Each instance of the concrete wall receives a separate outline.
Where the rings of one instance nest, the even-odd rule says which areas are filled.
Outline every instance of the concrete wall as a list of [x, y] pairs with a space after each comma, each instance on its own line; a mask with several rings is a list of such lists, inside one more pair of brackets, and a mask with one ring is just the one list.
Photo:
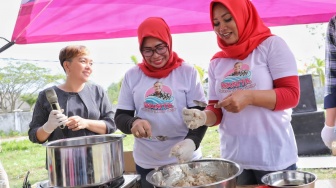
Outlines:
[[4, 133], [8, 133], [11, 131], [17, 131], [23, 133], [27, 132], [29, 128], [29, 124], [31, 120], [32, 116], [32, 112], [22, 112], [18, 111], [20, 112], [6, 113], [0, 114], [0, 130], [6, 132]]

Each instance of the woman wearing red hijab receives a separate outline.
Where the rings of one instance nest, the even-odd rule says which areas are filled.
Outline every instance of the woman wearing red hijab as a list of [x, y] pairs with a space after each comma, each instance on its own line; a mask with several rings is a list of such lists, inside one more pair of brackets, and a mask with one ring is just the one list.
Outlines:
[[135, 135], [133, 155], [136, 165], [137, 173], [141, 175], [142, 187], [148, 188], [153, 187], [146, 180], [146, 176], [149, 172], [157, 167], [173, 163], [184, 162], [195, 159], [200, 159], [202, 155], [199, 146], [207, 129], [206, 125], [194, 130], [188, 129], [185, 125], [182, 118], [182, 111], [185, 107], [190, 108], [205, 109], [194, 104], [194, 100], [206, 102], [203, 88], [199, 79], [198, 73], [194, 67], [184, 62], [172, 49], [172, 38], [169, 27], [162, 18], [154, 17], [150, 17], [141, 23], [138, 30], [139, 49], [143, 57], [143, 62], [132, 68], [126, 73], [121, 87], [115, 119], [116, 125], [123, 133]]
[[[261, 177], [269, 172], [287, 169], [295, 169], [298, 158], [297, 148], [294, 133], [290, 122], [291, 118], [292, 108], [296, 106], [299, 100], [299, 86], [297, 66], [294, 56], [285, 42], [280, 37], [272, 35], [269, 28], [264, 25], [257, 12], [250, 0], [213, 0], [210, 5], [210, 15], [213, 28], [217, 36], [217, 42], [222, 51], [215, 54], [211, 60], [208, 71], [209, 77], [209, 104], [204, 112], [193, 109], [184, 109], [183, 114], [184, 121], [190, 129], [197, 128], [205, 124], [207, 126], [219, 125], [221, 148], [221, 157], [237, 162], [244, 170], [237, 180], [238, 185], [261, 184]], [[235, 67], [239, 62], [239, 75]]]

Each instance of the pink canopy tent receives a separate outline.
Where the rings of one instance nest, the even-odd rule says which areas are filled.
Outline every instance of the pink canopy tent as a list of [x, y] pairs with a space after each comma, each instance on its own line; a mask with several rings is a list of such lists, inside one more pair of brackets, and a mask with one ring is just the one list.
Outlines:
[[[10, 43], [15, 44], [47, 43], [54, 42], [105, 39], [128, 37], [132, 37], [136, 36], [136, 30], [140, 22], [150, 16], [158, 16], [163, 17], [171, 28], [172, 33], [185, 33], [209, 31], [212, 30], [209, 13], [209, 0], [101, 0], [22, 0], [21, 6], [12, 37]], [[264, 22], [269, 26], [277, 26], [327, 22], [336, 12], [336, 0], [252, 0]]]

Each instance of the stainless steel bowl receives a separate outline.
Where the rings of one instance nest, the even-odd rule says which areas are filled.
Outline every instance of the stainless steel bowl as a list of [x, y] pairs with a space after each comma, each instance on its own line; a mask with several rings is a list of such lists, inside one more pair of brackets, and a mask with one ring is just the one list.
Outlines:
[[287, 170], [283, 171], [279, 171], [267, 174], [266, 175], [262, 177], [261, 181], [265, 184], [271, 187], [278, 188], [294, 188], [314, 188], [315, 184], [315, 182], [317, 179], [316, 175], [313, 174], [308, 172], [292, 170]]
[[[180, 164], [173, 164], [162, 166], [157, 169], [152, 171], [146, 176], [146, 180], [153, 185], [158, 188], [162, 187], [171, 188], [173, 187], [178, 188], [177, 186], [173, 186], [179, 181], [185, 179], [185, 171], [188, 171], [188, 174], [195, 174], [204, 173], [209, 176], [213, 177], [217, 180], [214, 183], [202, 185], [192, 186], [188, 186], [191, 187], [196, 188], [200, 187], [205, 188], [236, 188], [236, 177], [241, 174], [242, 168], [236, 163], [228, 160], [220, 159], [202, 159]], [[182, 188], [187, 188], [186, 186]]]

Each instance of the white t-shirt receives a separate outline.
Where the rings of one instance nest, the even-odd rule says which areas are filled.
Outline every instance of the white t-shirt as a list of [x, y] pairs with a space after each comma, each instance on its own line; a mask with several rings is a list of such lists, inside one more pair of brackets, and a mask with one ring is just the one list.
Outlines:
[[[284, 169], [297, 162], [298, 158], [297, 148], [294, 133], [290, 122], [292, 110], [290, 109], [278, 111], [274, 111], [264, 108], [250, 105], [238, 113], [232, 113], [225, 111], [222, 107], [223, 117], [219, 127], [221, 146], [221, 157], [234, 161], [241, 165], [245, 169], [250, 169], [270, 171], [274, 171]], [[239, 90], [268, 90], [273, 89], [273, 80], [284, 77], [296, 75], [298, 74], [295, 58], [287, 45], [280, 37], [272, 36], [263, 41], [248, 57], [243, 60], [224, 58], [217, 58], [212, 60], [209, 67], [209, 100], [221, 100], [234, 91]], [[238, 63], [240, 66], [240, 71], [233, 69]]]
[[[203, 88], [200, 82], [199, 75], [194, 67], [183, 62], [182, 65], [171, 72], [168, 77], [159, 79], [146, 76], [137, 65], [127, 72], [123, 80], [118, 102], [118, 109], [131, 110], [135, 110], [138, 117], [148, 120], [151, 125], [152, 136], [168, 136], [168, 140], [162, 142], [155, 139], [135, 138], [133, 153], [134, 159], [137, 165], [147, 169], [178, 162], [175, 157], [169, 157], [169, 153], [171, 149], [175, 144], [184, 139], [188, 132], [188, 129], [184, 123], [182, 117], [182, 108], [187, 107], [196, 106], [192, 100], [206, 101]], [[155, 94], [154, 85], [158, 80], [162, 85], [162, 90], [160, 94]], [[202, 157], [200, 148], [194, 154], [194, 159], [199, 159]]]

